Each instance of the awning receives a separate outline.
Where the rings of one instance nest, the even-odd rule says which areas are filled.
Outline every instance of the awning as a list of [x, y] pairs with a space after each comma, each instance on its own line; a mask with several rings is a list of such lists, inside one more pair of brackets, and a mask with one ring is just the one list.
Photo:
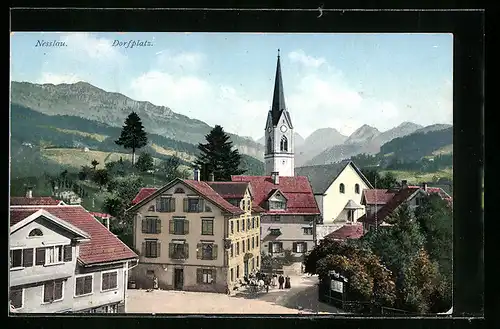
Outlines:
[[348, 210], [353, 210], [360, 209], [364, 208], [351, 199], [348, 202], [344, 208], [344, 209]]

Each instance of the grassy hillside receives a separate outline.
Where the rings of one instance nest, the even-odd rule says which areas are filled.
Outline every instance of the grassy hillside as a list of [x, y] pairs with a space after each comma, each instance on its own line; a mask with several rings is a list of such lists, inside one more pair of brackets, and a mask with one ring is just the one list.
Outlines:
[[429, 182], [436, 181], [440, 178], [450, 180], [450, 182], [453, 178], [453, 172], [452, 168], [447, 168], [440, 171], [426, 173], [414, 171], [394, 170], [385, 170], [380, 172], [383, 174], [389, 172], [393, 173], [398, 181], [405, 180], [413, 184], [419, 184], [422, 182]]

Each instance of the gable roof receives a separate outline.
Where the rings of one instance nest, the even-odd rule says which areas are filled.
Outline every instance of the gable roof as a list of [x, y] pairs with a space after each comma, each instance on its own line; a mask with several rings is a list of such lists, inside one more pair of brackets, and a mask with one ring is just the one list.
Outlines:
[[158, 190], [158, 188], [141, 188], [137, 195], [136, 195], [132, 201], [132, 204], [136, 204], [138, 203]]
[[[452, 198], [443, 188], [439, 187], [427, 187], [427, 188], [425, 191], [430, 194], [434, 193], [439, 195], [443, 200], [451, 202], [452, 200]], [[408, 186], [414, 188], [419, 188], [419, 186]]]
[[330, 238], [336, 240], [356, 239], [361, 238], [364, 234], [363, 228], [362, 224], [356, 223], [354, 224], [347, 224], [332, 232], [325, 236], [325, 238]]
[[272, 190], [277, 189], [287, 198], [287, 206], [285, 210], [269, 210], [265, 209], [265, 214], [309, 214], [313, 215], [320, 214], [312, 189], [307, 177], [301, 176], [283, 176], [279, 177], [279, 184], [275, 185], [271, 176], [250, 176], [242, 175], [240, 176], [232, 176], [232, 181], [239, 182], [249, 182], [252, 188], [254, 199], [254, 204], [263, 207]]
[[54, 199], [51, 197], [11, 197], [10, 200], [10, 205], [57, 205], [64, 204], [62, 201]]
[[[246, 192], [250, 185], [246, 182], [207, 182], [208, 185], [221, 196], [225, 199], [236, 199], [243, 198]], [[251, 190], [250, 193], [251, 195]]]
[[[80, 206], [43, 206], [36, 208], [42, 210], [59, 219], [66, 222], [90, 235], [90, 241], [80, 243], [79, 261], [84, 265], [90, 265], [120, 261], [138, 258], [136, 254], [102, 224], [98, 221], [86, 210]], [[18, 209], [13, 207], [11, 211], [27, 211], [26, 207]], [[30, 210], [34, 210], [32, 206]]]
[[349, 165], [353, 168], [363, 181], [369, 188], [373, 188], [373, 187], [366, 177], [362, 174], [361, 170], [350, 160], [345, 160], [340, 162], [331, 164], [299, 167], [295, 168], [295, 172], [296, 176], [306, 176], [309, 180], [311, 184], [314, 194], [324, 194], [327, 190], [337, 178], [344, 169]]
[[23, 211], [23, 209], [15, 208], [10, 208], [10, 214], [16, 219], [15, 222], [16, 223], [10, 222], [10, 232], [11, 234], [35, 220], [42, 217], [52, 222], [58, 226], [74, 234], [81, 239], [90, 239], [90, 235], [86, 232], [66, 221], [65, 221], [42, 209], [28, 209], [28, 211]]
[[365, 214], [358, 219], [358, 221], [368, 223], [375, 223], [376, 221], [380, 224], [398, 208], [402, 204], [406, 201], [410, 199], [417, 191], [423, 191], [417, 187], [408, 187], [398, 190], [400, 191], [396, 192], [392, 199], [391, 199], [375, 214], [368, 216]]
[[363, 191], [362, 200], [362, 204], [369, 205], [383, 205], [385, 204], [394, 197], [396, 191], [392, 191], [387, 189], [364, 189]]
[[245, 213], [242, 209], [231, 204], [220, 195], [205, 182], [201, 181], [182, 179], [177, 178], [164, 186], [154, 191], [141, 189], [134, 199], [137, 202], [131, 207], [127, 211], [138, 209], [146, 203], [152, 200], [177, 183], [181, 183], [188, 187], [201, 196], [213, 203], [222, 210], [234, 215], [239, 215]]

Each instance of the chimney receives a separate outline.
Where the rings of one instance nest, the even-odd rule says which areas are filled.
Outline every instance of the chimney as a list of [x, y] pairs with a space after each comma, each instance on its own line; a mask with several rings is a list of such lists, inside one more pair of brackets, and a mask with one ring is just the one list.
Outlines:
[[196, 181], [200, 181], [200, 170], [198, 168], [194, 168], [194, 178], [192, 178]]
[[214, 180], [214, 173], [212, 172], [210, 172], [208, 176], [208, 181], [213, 182]]
[[423, 184], [422, 182], [422, 188], [426, 193], [427, 191], [428, 185], [425, 181]]
[[401, 184], [401, 188], [404, 189], [408, 188], [407, 180], [402, 180]]
[[273, 181], [273, 182], [275, 185], [279, 185], [279, 172], [273, 172], [271, 173], [271, 177]]
[[26, 194], [26, 198], [32, 198], [32, 188], [30, 188], [32, 187], [28, 188]]

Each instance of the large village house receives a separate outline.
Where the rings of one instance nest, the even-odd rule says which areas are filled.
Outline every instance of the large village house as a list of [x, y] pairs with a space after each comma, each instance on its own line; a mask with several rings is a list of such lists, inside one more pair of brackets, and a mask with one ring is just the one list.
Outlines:
[[154, 278], [157, 278], [159, 288], [193, 291], [203, 291], [225, 293], [240, 282], [244, 275], [260, 267], [260, 221], [258, 210], [252, 203], [253, 191], [248, 183], [216, 182], [199, 181], [199, 171], [195, 170], [194, 180], [176, 179], [160, 189], [142, 189], [133, 201], [135, 205], [127, 211], [136, 212], [134, 224], [134, 244], [140, 252], [140, 263], [133, 272], [133, 279], [140, 288], [152, 288]]
[[128, 275], [128, 270], [137, 262], [137, 255], [80, 205], [60, 205], [59, 201], [41, 197], [23, 201], [19, 198], [12, 198], [10, 210], [10, 274], [9, 279], [11, 311], [23, 313], [48, 313], [71, 312], [109, 313], [125, 312]]

